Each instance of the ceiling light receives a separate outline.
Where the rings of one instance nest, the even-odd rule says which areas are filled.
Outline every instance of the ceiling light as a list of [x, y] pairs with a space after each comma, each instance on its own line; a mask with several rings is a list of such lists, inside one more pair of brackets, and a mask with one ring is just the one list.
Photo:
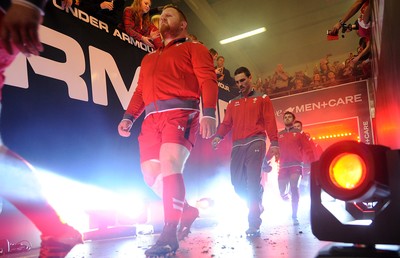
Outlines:
[[259, 34], [266, 31], [266, 29], [267, 28], [263, 27], [248, 32], [225, 39], [221, 40], [220, 43], [221, 45], [229, 43], [242, 39], [253, 36], [257, 34]]

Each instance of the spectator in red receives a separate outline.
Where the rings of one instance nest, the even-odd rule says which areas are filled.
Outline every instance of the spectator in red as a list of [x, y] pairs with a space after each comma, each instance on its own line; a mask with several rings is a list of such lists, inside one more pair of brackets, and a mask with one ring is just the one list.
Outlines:
[[151, 0], [134, 0], [131, 6], [125, 8], [123, 15], [123, 28], [127, 34], [135, 39], [144, 43], [150, 47], [156, 49], [162, 46], [162, 42], [159, 30], [157, 28], [151, 21], [149, 12], [151, 5]]

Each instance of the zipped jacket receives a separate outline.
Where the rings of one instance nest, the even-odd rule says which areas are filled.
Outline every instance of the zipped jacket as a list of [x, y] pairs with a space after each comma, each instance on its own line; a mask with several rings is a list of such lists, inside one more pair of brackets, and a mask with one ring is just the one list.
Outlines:
[[255, 140], [266, 140], [267, 136], [269, 137], [272, 146], [278, 146], [277, 128], [275, 114], [271, 100], [266, 94], [262, 94], [253, 90], [246, 96], [241, 95], [229, 101], [223, 121], [219, 126], [217, 131], [216, 136], [222, 138], [232, 130], [232, 135], [233, 147], [246, 144]]

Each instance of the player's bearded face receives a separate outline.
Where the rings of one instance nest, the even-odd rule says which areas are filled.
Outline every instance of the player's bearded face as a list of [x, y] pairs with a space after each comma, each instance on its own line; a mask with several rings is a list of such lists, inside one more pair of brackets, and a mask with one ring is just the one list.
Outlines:
[[170, 28], [169, 23], [168, 25], [165, 21], [164, 23], [161, 23], [160, 26], [160, 33], [163, 35], [170, 30]]
[[166, 23], [162, 23], [160, 26], [160, 32], [163, 37], [166, 37], [167, 34], [171, 36], [172, 37], [178, 36], [181, 32], [182, 31], [179, 25], [175, 23], [171, 24]]
[[172, 8], [167, 8], [169, 9], [164, 10], [160, 18], [160, 32], [163, 37], [166, 38], [169, 36], [173, 38], [179, 35], [182, 31], [181, 23], [178, 12]]

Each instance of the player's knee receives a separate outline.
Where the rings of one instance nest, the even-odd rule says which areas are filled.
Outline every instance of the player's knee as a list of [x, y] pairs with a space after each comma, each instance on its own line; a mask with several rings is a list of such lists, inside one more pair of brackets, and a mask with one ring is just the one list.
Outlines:
[[146, 184], [151, 187], [155, 182], [157, 177], [160, 173], [161, 171], [159, 162], [153, 161], [146, 161], [141, 164], [141, 167], [143, 178]]

